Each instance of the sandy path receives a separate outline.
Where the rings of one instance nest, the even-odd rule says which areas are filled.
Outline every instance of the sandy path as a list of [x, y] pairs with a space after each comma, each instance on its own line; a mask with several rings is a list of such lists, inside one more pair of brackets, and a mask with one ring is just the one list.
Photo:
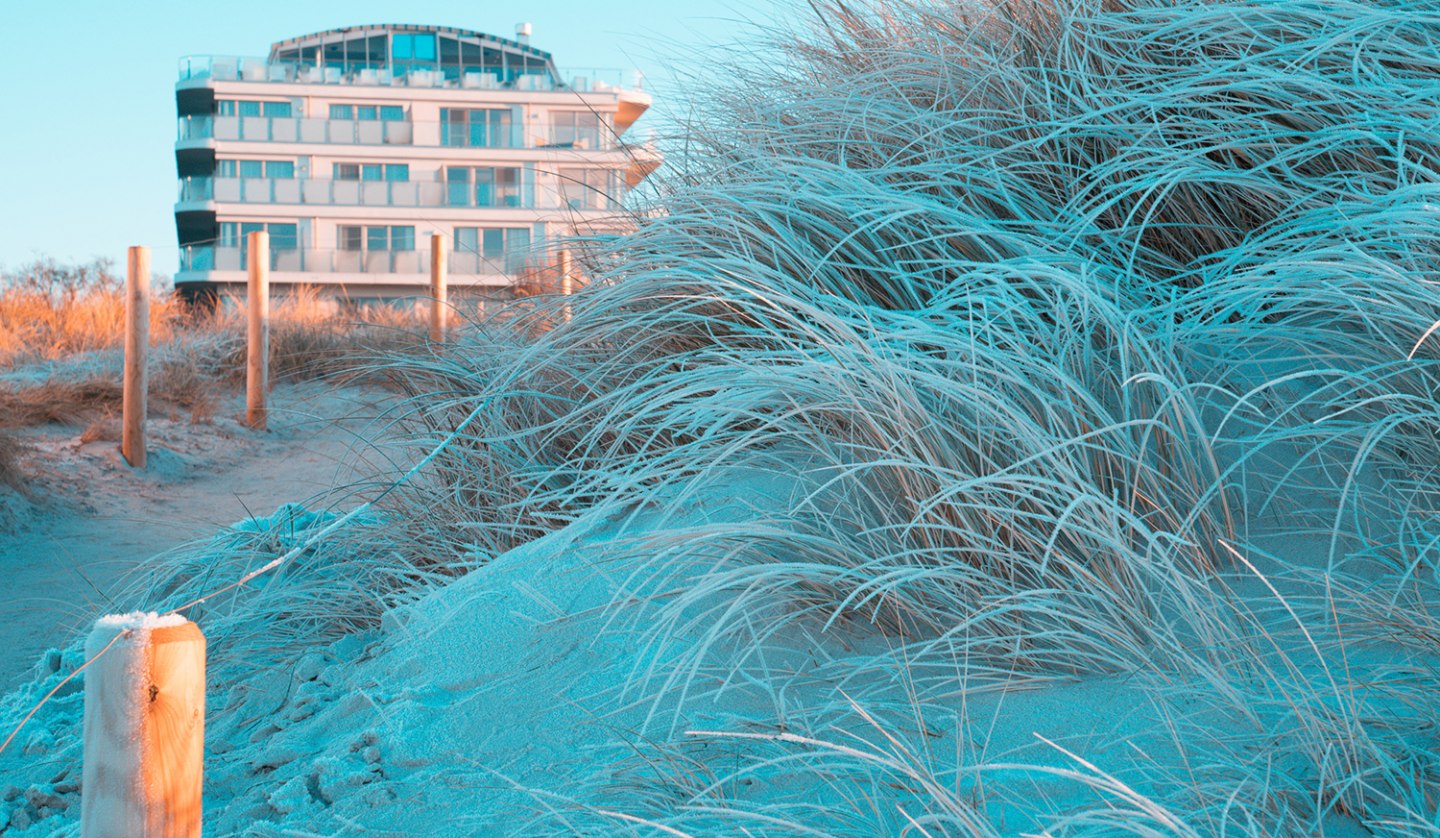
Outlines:
[[227, 403], [213, 423], [194, 425], [185, 417], [154, 417], [150, 424], [150, 463], [145, 473], [134, 472], [120, 459], [115, 442], [81, 444], [77, 428], [41, 428], [25, 435], [34, 450], [21, 464], [38, 490], [38, 505], [20, 509], [16, 520], [0, 529], [0, 691], [12, 687], [45, 649], [57, 646], [99, 614], [132, 608], [134, 604], [114, 601], [126, 572], [145, 559], [253, 515], [266, 517], [284, 502], [306, 502], [352, 480], [368, 434], [386, 396], [379, 392], [307, 384], [278, 387], [273, 397], [269, 432], [254, 432], [235, 421], [242, 409], [238, 400]]

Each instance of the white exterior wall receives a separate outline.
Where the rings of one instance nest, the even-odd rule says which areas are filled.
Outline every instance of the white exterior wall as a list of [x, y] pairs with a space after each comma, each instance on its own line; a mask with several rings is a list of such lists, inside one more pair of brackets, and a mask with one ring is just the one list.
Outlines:
[[[225, 223], [270, 222], [298, 224], [299, 250], [313, 252], [312, 257], [282, 258], [272, 269], [272, 283], [326, 286], [427, 286], [429, 235], [439, 232], [453, 243], [456, 228], [527, 228], [537, 250], [560, 237], [623, 228], [617, 208], [579, 209], [561, 205], [561, 175], [604, 168], [623, 186], [625, 170], [636, 161], [636, 149], [606, 148], [540, 148], [550, 141], [552, 112], [593, 111], [612, 123], [623, 101], [643, 109], [650, 101], [644, 93], [616, 90], [588, 92], [425, 88], [198, 79], [180, 85], [212, 88], [215, 99], [290, 103], [292, 117], [214, 116], [212, 136], [179, 140], [176, 149], [211, 148], [217, 161], [286, 160], [295, 162], [294, 180], [220, 178], [217, 173], [211, 184], [183, 184], [177, 211], [214, 211], [217, 227]], [[521, 167], [522, 198], [530, 207], [449, 206], [446, 167]], [[510, 109], [524, 148], [441, 146], [441, 112], [445, 108]], [[387, 270], [347, 271], [351, 257], [330, 255], [340, 250], [340, 227], [381, 225], [414, 227], [414, 253], [396, 254]], [[333, 181], [335, 164], [407, 164], [408, 181]], [[405, 122], [329, 120], [331, 105], [399, 105], [405, 109]], [[508, 286], [514, 277], [488, 270], [482, 260], [467, 271], [465, 258], [451, 257], [452, 285]], [[244, 283], [244, 271], [217, 252], [211, 269], [180, 271], [176, 282]], [[363, 139], [371, 142], [305, 142], [309, 137]], [[412, 142], [384, 142], [387, 131], [391, 140], [409, 137]], [[363, 138], [352, 132], [363, 125]], [[242, 130], [246, 139], [233, 139]]]

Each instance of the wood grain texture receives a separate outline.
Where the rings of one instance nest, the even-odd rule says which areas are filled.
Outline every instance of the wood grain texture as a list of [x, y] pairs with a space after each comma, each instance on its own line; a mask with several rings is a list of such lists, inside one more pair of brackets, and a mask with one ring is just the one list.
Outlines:
[[147, 361], [149, 338], [149, 311], [151, 263], [149, 248], [132, 246], [127, 253], [126, 328], [124, 351], [121, 454], [134, 469], [145, 469], [147, 462], [145, 431], [148, 386]]

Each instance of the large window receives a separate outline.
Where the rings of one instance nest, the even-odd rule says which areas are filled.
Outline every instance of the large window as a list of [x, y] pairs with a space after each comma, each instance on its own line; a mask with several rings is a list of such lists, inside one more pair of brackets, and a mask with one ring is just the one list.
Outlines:
[[449, 146], [488, 147], [512, 148], [520, 145], [510, 109], [441, 109], [442, 144]]
[[248, 160], [218, 159], [216, 163], [216, 177], [231, 178], [237, 177], [248, 178], [291, 179], [295, 177], [295, 162], [291, 160]]
[[354, 163], [335, 163], [333, 167], [333, 179], [337, 180], [390, 181], [403, 182], [409, 180], [409, 169], [408, 164]]
[[414, 226], [371, 226], [343, 225], [338, 228], [338, 248], [343, 251], [413, 251], [415, 247]]
[[416, 69], [435, 69], [437, 60], [436, 35], [427, 33], [406, 33], [392, 35], [392, 59], [394, 68], [398, 73]]
[[504, 207], [518, 207], [522, 206], [521, 189], [521, 169], [517, 167], [449, 167], [446, 171], [448, 202], [451, 206]]
[[551, 113], [551, 144], [564, 147], [599, 148], [608, 134], [608, 124], [602, 116], [592, 111], [557, 111]]
[[579, 210], [612, 209], [618, 207], [623, 196], [619, 171], [611, 169], [560, 168], [558, 172], [560, 201], [563, 207]]
[[487, 263], [490, 271], [511, 273], [517, 270], [530, 248], [531, 242], [531, 229], [523, 227], [456, 227], [454, 231], [454, 250], [459, 254], [472, 254]]
[[287, 101], [272, 101], [220, 99], [216, 101], [216, 115], [221, 116], [259, 116], [284, 118], [293, 116], [292, 102]]
[[294, 250], [298, 248], [298, 225], [294, 222], [220, 222], [220, 247], [238, 247], [244, 255], [248, 250], [249, 232], [269, 232], [271, 251]]
[[380, 121], [403, 121], [405, 117], [403, 106], [395, 105], [355, 104], [330, 104], [329, 109], [329, 118], [337, 120]]

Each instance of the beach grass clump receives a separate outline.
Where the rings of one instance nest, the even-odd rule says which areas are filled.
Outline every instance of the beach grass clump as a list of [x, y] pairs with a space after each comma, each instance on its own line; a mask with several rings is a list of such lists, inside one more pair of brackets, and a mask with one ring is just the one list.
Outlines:
[[[1390, 3], [1247, 4], [1190, 2], [818, 5], [814, 30], [741, 67], [689, 127], [693, 168], [672, 180], [659, 212], [605, 255], [605, 271], [532, 341], [498, 341], [408, 368], [422, 444], [454, 436], [419, 492], [394, 496], [415, 513], [446, 497], [448, 521], [497, 537], [494, 550], [591, 515], [645, 506], [679, 509], [697, 486], [732, 465], [766, 462], [794, 480], [793, 504], [754, 526], [697, 531], [637, 560], [658, 580], [692, 567], [684, 583], [664, 583], [664, 618], [642, 628], [655, 657], [636, 672], [656, 700], [717, 680], [782, 678], [762, 660], [797, 638], [866, 627], [890, 639], [847, 684], [904, 684], [918, 706], [1000, 684], [1114, 671], [1139, 673], [1158, 707], [1200, 706], [1212, 732], [1175, 724], [1171, 745], [1192, 770], [1156, 773], [1143, 792], [1077, 762], [1067, 776], [1106, 801], [1056, 818], [1056, 829], [1083, 831], [1133, 818], [1134, 829], [1201, 834], [1318, 830], [1335, 818], [1421, 835], [1440, 781], [1425, 765], [1434, 737], [1395, 735], [1386, 716], [1428, 731], [1423, 696], [1438, 685], [1423, 620], [1436, 606], [1440, 364], [1436, 173], [1440, 168], [1440, 98], [1434, 85], [1440, 6]], [[726, 782], [686, 786], [694, 761], [670, 754], [653, 788], [695, 788], [692, 798], [637, 793], [635, 818], [682, 831], [746, 814], [772, 827], [819, 822], [771, 799], [726, 796]], [[815, 737], [752, 772], [834, 777], [836, 760], [877, 765]], [[921, 825], [947, 834], [972, 816], [925, 792], [934, 809]], [[1380, 597], [1389, 632], [1357, 632], [1361, 602]], [[1359, 637], [1395, 656], [1362, 666], [1350, 660]], [[1275, 754], [1258, 775], [1243, 757], [1260, 747]], [[1308, 546], [1266, 552], [1287, 536]]]

